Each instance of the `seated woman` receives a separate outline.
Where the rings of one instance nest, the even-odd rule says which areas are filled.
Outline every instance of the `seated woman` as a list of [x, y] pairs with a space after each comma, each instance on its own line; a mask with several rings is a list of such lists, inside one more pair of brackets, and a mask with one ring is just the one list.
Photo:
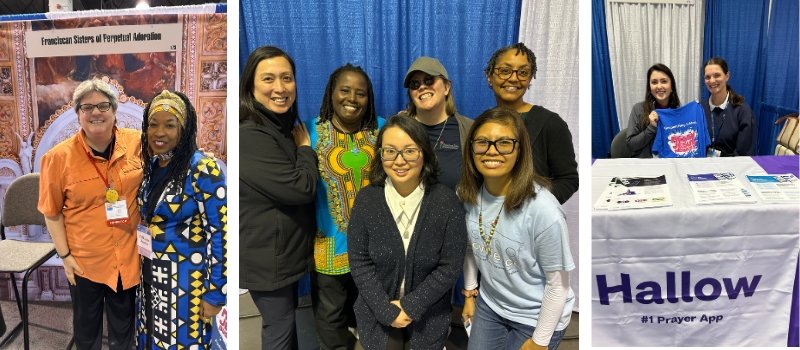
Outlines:
[[226, 265], [227, 215], [226, 184], [225, 177], [213, 159], [198, 151], [196, 143], [196, 113], [188, 98], [180, 92], [170, 92], [165, 90], [146, 105], [142, 129], [142, 150], [144, 181], [138, 192], [138, 200], [142, 219], [139, 234], [150, 238], [151, 243], [144, 245], [153, 252], [143, 256], [141, 288], [138, 293], [137, 349], [196, 348], [210, 349], [211, 344], [211, 320], [226, 303], [227, 279]]
[[716, 155], [725, 157], [734, 156], [748, 156], [754, 154], [754, 143], [756, 123], [750, 108], [744, 101], [744, 97], [735, 93], [728, 83], [730, 76], [727, 62], [723, 58], [715, 57], [708, 60], [704, 65], [704, 80], [710, 95], [709, 99], [701, 103], [705, 113], [708, 130], [711, 137], [711, 151]]
[[359, 338], [364, 349], [440, 349], [444, 346], [450, 322], [451, 289], [461, 269], [466, 245], [464, 212], [453, 191], [438, 182], [436, 175], [437, 163], [424, 126], [410, 118], [394, 116], [379, 132], [376, 143], [380, 160], [373, 161], [370, 168], [370, 185], [363, 188], [357, 195], [348, 226], [348, 251], [351, 274], [360, 293], [354, 307], [357, 321]]
[[649, 68], [647, 72], [647, 80], [645, 90], [645, 100], [633, 106], [629, 118], [626, 137], [626, 143], [634, 158], [653, 158], [651, 149], [656, 135], [658, 118], [655, 108], [677, 108], [681, 105], [676, 89], [675, 79], [670, 69], [665, 64], [657, 63]]
[[[532, 166], [529, 136], [516, 112], [501, 108], [495, 108], [484, 112], [475, 121], [468, 136], [472, 146], [464, 151], [464, 166], [458, 189], [459, 196], [467, 209], [467, 230], [471, 249], [465, 257], [464, 269], [466, 302], [462, 314], [465, 320], [473, 320], [468, 349], [556, 349], [570, 320], [574, 296], [569, 284], [569, 271], [575, 268], [569, 247], [565, 215], [557, 200], [545, 187], [550, 182], [537, 174]], [[477, 269], [481, 272], [480, 293], [478, 293]]]

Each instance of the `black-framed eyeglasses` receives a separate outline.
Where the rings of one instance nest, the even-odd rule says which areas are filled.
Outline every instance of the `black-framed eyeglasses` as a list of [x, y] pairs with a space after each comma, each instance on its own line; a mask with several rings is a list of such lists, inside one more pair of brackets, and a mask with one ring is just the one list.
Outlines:
[[379, 148], [379, 152], [382, 160], [385, 161], [395, 161], [399, 154], [406, 162], [415, 161], [419, 159], [421, 153], [420, 149], [416, 148], [406, 148], [402, 150], [398, 150], [394, 148]]
[[94, 104], [80, 104], [79, 107], [80, 110], [86, 113], [90, 113], [96, 108], [101, 112], [105, 112], [109, 110], [111, 107], [111, 103], [109, 102], [100, 102], [102, 103]]
[[477, 139], [471, 141], [472, 149], [473, 153], [477, 155], [481, 155], [486, 153], [489, 151], [490, 147], [494, 146], [498, 154], [504, 155], [508, 154], [513, 153], [519, 141], [516, 139], [501, 139], [493, 141], [485, 139]]
[[423, 83], [429, 87], [434, 84], [435, 80], [436, 77], [430, 75], [426, 75], [421, 82], [419, 80], [415, 79], [410, 80], [408, 85], [409, 89], [414, 90], [418, 90]]
[[496, 67], [493, 72], [499, 77], [503, 79], [508, 79], [516, 72], [518, 79], [522, 80], [526, 80], [532, 75], [532, 70], [529, 68], [512, 69], [509, 67]]

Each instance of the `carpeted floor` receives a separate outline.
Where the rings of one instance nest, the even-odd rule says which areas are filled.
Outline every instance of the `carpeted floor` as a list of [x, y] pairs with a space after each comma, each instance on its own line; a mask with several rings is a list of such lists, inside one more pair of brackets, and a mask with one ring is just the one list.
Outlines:
[[[240, 296], [239, 331], [239, 348], [243, 350], [248, 349], [260, 349], [260, 332], [261, 318], [249, 294], [244, 294]], [[304, 303], [301, 297], [301, 306], [296, 312], [299, 346], [300, 350], [314, 350], [319, 349], [313, 322], [313, 315], [310, 306], [301, 307]], [[573, 312], [571, 321], [564, 338], [559, 346], [559, 350], [578, 350], [578, 332], [579, 314]], [[467, 341], [466, 334], [463, 329], [454, 328], [446, 345], [447, 350], [457, 350], [466, 349]], [[305, 304], [309, 304], [306, 299]]]

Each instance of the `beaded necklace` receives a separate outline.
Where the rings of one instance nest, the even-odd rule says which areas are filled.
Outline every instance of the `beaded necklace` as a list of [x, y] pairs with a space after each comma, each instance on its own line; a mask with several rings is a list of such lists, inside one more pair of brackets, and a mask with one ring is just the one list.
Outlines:
[[482, 195], [481, 197], [479, 211], [479, 232], [481, 237], [484, 241], [487, 253], [487, 255], [491, 255], [491, 242], [500, 216], [503, 209], [502, 205], [497, 215], [490, 225], [490, 231], [488, 235], [489, 236], [485, 235], [484, 231], [482, 215]]

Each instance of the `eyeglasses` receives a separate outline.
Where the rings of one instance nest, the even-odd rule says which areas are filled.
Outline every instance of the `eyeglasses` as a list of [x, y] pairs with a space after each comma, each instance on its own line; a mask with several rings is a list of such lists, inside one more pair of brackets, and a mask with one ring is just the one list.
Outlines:
[[80, 104], [79, 107], [80, 110], [86, 113], [90, 113], [96, 108], [101, 112], [105, 112], [109, 110], [111, 107], [111, 103], [109, 102], [100, 102], [102, 103], [94, 104]]
[[435, 77], [430, 75], [426, 75], [421, 82], [418, 80], [414, 79], [410, 80], [408, 85], [409, 89], [414, 90], [416, 90], [420, 88], [420, 87], [423, 83], [427, 86], [432, 86], [435, 81]]
[[497, 76], [503, 79], [509, 79], [513, 73], [517, 74], [518, 79], [526, 80], [530, 77], [532, 72], [530, 68], [512, 69], [508, 67], [498, 67], [493, 70]]
[[395, 161], [400, 154], [404, 160], [408, 162], [411, 161], [415, 161], [419, 159], [421, 153], [419, 149], [415, 148], [406, 148], [400, 151], [396, 149], [392, 148], [379, 148], [380, 156], [383, 161]]
[[498, 154], [504, 155], [509, 154], [514, 152], [516, 144], [519, 142], [517, 139], [502, 139], [491, 141], [484, 139], [478, 139], [471, 141], [473, 154], [480, 155], [486, 154], [489, 150], [491, 146], [494, 146]]

